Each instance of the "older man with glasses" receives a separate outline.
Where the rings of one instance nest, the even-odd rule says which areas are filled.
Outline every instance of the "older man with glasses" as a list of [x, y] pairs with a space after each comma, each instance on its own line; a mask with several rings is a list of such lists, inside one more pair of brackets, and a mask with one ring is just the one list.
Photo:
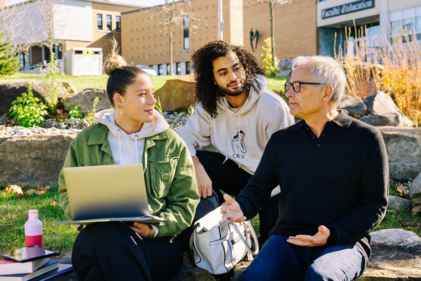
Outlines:
[[250, 179], [247, 186], [235, 200], [225, 194], [222, 209], [224, 213], [223, 218], [235, 222], [253, 218], [269, 199], [274, 186], [280, 185], [281, 189], [278, 221], [269, 238], [256, 258], [241, 276], [239, 280], [354, 280], [360, 276], [368, 263], [371, 251], [370, 246], [370, 233], [380, 222], [385, 214], [388, 196], [389, 174], [385, 145], [380, 132], [375, 128], [348, 116], [337, 108], [345, 89], [346, 78], [342, 67], [332, 58], [320, 56], [297, 57], [293, 63], [293, 71], [289, 82], [285, 84], [286, 95], [289, 99], [290, 111], [292, 115], [303, 119], [294, 125], [274, 133], [268, 143], [256, 172]]

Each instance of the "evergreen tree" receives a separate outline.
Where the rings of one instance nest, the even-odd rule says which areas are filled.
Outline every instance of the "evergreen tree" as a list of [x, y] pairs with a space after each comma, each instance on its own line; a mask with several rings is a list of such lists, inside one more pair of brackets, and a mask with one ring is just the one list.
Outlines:
[[19, 70], [20, 66], [20, 63], [19, 58], [15, 53], [11, 52], [10, 47], [11, 49], [11, 42], [8, 42], [4, 41], [4, 37], [5, 37], [4, 33], [0, 33], [0, 75], [11, 75], [15, 73]]

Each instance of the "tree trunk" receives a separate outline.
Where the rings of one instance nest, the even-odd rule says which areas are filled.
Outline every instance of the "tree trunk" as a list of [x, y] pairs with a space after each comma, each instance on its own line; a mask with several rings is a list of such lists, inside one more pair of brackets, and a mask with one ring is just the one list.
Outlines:
[[[172, 35], [173, 21], [173, 6], [171, 6], [170, 11], [168, 16], [169, 22], [169, 27], [168, 31], [169, 33], [169, 60], [170, 60], [169, 64], [170, 75], [173, 76], [173, 66], [172, 45], [173, 33]], [[169, 4], [172, 5], [173, 5], [173, 3]]]
[[272, 66], [275, 66], [275, 50], [274, 48], [275, 44], [274, 29], [274, 25], [273, 8], [273, 0], [270, 0], [269, 5], [270, 13], [270, 17], [271, 37], [271, 42], [272, 60]]

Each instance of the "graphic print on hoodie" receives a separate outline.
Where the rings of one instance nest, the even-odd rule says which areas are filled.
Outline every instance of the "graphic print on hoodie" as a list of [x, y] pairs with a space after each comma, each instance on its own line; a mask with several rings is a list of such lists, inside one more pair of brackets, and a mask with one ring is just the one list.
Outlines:
[[231, 142], [232, 149], [233, 153], [233, 158], [239, 158], [244, 159], [245, 155], [247, 152], [247, 150], [245, 142], [245, 134], [241, 129], [233, 138], [233, 139]]
[[256, 92], [253, 87], [251, 87], [249, 96], [244, 104], [239, 108], [233, 110], [226, 97], [218, 97], [217, 102], [217, 110], [218, 114], [216, 118], [212, 118], [209, 113], [204, 110], [200, 103], [195, 107], [195, 114], [189, 117], [186, 124], [178, 129], [177, 133], [185, 142], [192, 156], [196, 156], [196, 149], [202, 149], [212, 144], [217, 152], [225, 156], [225, 162], [229, 159], [233, 161], [241, 168], [253, 176], [260, 161], [267, 143], [273, 133], [294, 124], [294, 118], [289, 112], [289, 108], [285, 101], [278, 95], [267, 89], [267, 78], [261, 75], [257, 75], [257, 80], [260, 86], [260, 91]]

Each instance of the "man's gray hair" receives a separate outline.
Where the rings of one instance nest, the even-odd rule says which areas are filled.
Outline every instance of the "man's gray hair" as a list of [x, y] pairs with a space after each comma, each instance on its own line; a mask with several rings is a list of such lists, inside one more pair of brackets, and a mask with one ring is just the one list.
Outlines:
[[[323, 83], [329, 85], [333, 88], [333, 92], [331, 100], [335, 107], [338, 106], [345, 91], [346, 83], [346, 78], [345, 73], [342, 66], [336, 61], [332, 58], [327, 56], [299, 56], [293, 60], [292, 65], [292, 71], [301, 66], [306, 69], [310, 71], [317, 81], [315, 82]], [[318, 87], [321, 89], [322, 85]], [[304, 82], [309, 82], [307, 81], [301, 81]]]

